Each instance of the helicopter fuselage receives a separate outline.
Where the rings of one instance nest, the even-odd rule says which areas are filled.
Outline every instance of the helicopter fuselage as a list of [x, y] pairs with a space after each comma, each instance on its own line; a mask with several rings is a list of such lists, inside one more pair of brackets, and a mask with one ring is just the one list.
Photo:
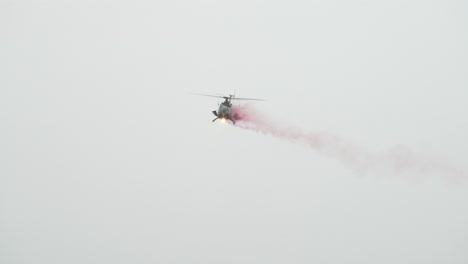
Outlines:
[[212, 111], [213, 113], [216, 117], [213, 121], [213, 122], [217, 120], [218, 119], [220, 119], [224, 121], [226, 120], [230, 120], [233, 124], [235, 123], [234, 119], [232, 117], [231, 112], [231, 108], [232, 104], [228, 101], [226, 100], [220, 104], [217, 113], [216, 111]]

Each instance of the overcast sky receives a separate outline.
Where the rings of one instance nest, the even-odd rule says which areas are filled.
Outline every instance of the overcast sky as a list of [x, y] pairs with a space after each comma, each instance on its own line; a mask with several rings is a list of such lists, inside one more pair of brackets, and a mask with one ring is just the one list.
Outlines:
[[192, 96], [190, 92], [227, 94], [268, 99], [254, 105], [281, 126], [293, 126], [309, 132], [326, 131], [377, 154], [398, 145], [468, 171], [468, 5], [466, 1], [344, 1], [205, 1], [191, 0], [169, 1], [52, 1], [0, 0], [0, 264], [100, 263], [381, 263], [468, 264], [468, 184], [453, 182], [449, 174], [399, 173], [382, 170], [361, 174], [332, 158], [300, 144], [211, 121], [218, 99]]

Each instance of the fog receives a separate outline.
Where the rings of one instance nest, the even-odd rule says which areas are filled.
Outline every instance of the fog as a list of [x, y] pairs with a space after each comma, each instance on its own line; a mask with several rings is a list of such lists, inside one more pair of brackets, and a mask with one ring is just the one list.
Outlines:
[[[241, 1], [222, 3], [218, 1], [0, 1], [0, 210], [0, 263], [370, 263], [468, 263], [468, 188], [465, 180], [468, 161], [468, 105], [468, 35], [467, 4], [462, 1], [396, 1], [379, 3], [371, 1]], [[402, 171], [387, 169], [360, 171], [323, 152], [275, 136], [212, 121], [218, 99], [193, 96], [191, 92], [227, 94], [266, 99], [252, 104], [277, 125], [297, 128], [306, 133], [330, 133], [376, 154], [399, 146], [432, 160], [438, 160], [463, 171], [464, 176], [454, 181], [449, 173], [416, 170]]]

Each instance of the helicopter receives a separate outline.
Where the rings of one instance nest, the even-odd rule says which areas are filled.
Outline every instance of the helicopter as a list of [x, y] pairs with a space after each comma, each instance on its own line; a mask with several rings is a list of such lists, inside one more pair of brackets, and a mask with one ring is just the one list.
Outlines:
[[217, 117], [211, 121], [213, 122], [219, 119], [223, 122], [227, 121], [225, 120], [230, 120], [234, 125], [235, 123], [235, 118], [233, 118], [231, 109], [232, 105], [231, 101], [234, 100], [247, 100], [264, 101], [266, 101], [262, 99], [250, 98], [239, 98], [234, 95], [229, 94], [228, 96], [222, 96], [214, 95], [202, 94], [194, 93], [194, 95], [206, 96], [211, 97], [222, 98], [225, 100], [219, 104], [219, 106], [218, 111], [215, 110], [211, 112]]

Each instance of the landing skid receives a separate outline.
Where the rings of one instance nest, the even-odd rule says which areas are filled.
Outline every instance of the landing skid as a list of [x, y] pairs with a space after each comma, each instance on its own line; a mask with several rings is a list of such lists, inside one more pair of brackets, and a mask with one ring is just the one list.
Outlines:
[[[229, 118], [230, 121], [234, 124], [235, 124], [235, 121], [231, 118]], [[218, 117], [216, 117], [216, 118], [211, 121], [214, 122], [220, 118]]]

